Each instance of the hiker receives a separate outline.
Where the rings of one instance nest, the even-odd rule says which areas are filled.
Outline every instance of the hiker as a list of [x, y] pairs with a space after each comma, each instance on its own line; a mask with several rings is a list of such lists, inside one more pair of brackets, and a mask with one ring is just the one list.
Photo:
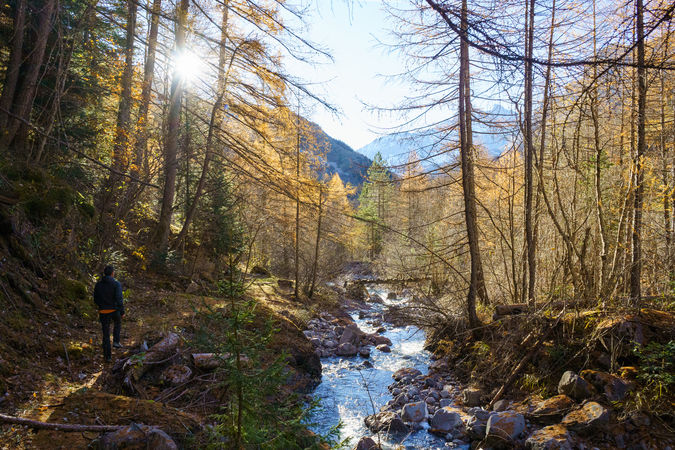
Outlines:
[[112, 320], [114, 324], [113, 337], [113, 346], [116, 348], [123, 348], [120, 342], [121, 322], [121, 318], [125, 313], [124, 309], [121, 283], [114, 278], [114, 268], [109, 265], [104, 268], [103, 277], [96, 284], [94, 290], [94, 301], [98, 307], [99, 311], [99, 318], [102, 325], [102, 345], [106, 362], [111, 361], [110, 326]]

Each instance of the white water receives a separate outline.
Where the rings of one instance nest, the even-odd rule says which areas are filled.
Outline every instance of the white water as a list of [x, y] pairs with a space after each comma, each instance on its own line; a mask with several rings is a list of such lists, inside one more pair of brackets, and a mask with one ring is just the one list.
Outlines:
[[[342, 426], [340, 435], [341, 439], [349, 438], [351, 447], [363, 436], [372, 436], [372, 432], [366, 428], [364, 421], [365, 417], [376, 412], [392, 398], [386, 386], [394, 382], [392, 375], [395, 371], [404, 367], [413, 367], [426, 373], [431, 360], [429, 352], [424, 350], [425, 336], [424, 331], [413, 326], [399, 327], [384, 323], [388, 331], [381, 333], [392, 341], [391, 353], [384, 353], [372, 348], [371, 355], [368, 359], [372, 364], [373, 368], [365, 368], [361, 365], [366, 359], [359, 356], [350, 358], [332, 357], [322, 359], [322, 381], [313, 394], [321, 400], [322, 407], [312, 418], [317, 425], [313, 430], [322, 433], [341, 422]], [[444, 440], [428, 433], [425, 428], [411, 433], [401, 441], [390, 440], [384, 433], [379, 433], [383, 448], [391, 448], [397, 444], [412, 449], [444, 448], [447, 444]], [[376, 327], [368, 323], [372, 318], [358, 319], [358, 312], [351, 315], [362, 331], [375, 333]], [[387, 291], [376, 288], [369, 288], [371, 295], [379, 295], [387, 305], [404, 303], [408, 299], [386, 300]], [[384, 309], [382, 305], [372, 303], [371, 312], [378, 313]]]

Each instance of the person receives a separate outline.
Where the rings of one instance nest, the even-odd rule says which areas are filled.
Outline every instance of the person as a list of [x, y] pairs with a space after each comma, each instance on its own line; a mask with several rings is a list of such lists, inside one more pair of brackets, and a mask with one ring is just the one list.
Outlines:
[[113, 346], [116, 348], [123, 348], [120, 342], [121, 324], [121, 317], [125, 314], [123, 301], [122, 286], [114, 277], [115, 272], [113, 267], [109, 265], [104, 268], [103, 276], [96, 284], [94, 290], [94, 301], [98, 307], [99, 313], [99, 319], [102, 325], [102, 344], [105, 361], [108, 362], [112, 360], [112, 351], [110, 341], [110, 324], [112, 320], [114, 325], [113, 332]]

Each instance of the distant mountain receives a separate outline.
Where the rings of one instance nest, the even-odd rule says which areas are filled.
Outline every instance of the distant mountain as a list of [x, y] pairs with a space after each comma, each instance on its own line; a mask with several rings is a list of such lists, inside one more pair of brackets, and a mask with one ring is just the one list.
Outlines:
[[[458, 140], [457, 131], [445, 132], [432, 130], [390, 134], [380, 137], [356, 151], [371, 159], [379, 152], [385, 161], [397, 171], [395, 166], [403, 165], [407, 162], [410, 151], [414, 149], [426, 170], [431, 170], [449, 163], [456, 152], [443, 152], [444, 143]], [[516, 114], [496, 104], [489, 113], [476, 113], [476, 117], [472, 124], [474, 144], [484, 147], [488, 154], [493, 157], [497, 157], [511, 146]]]
[[357, 152], [345, 143], [326, 134], [321, 127], [314, 123], [310, 123], [319, 141], [326, 141], [328, 144], [328, 149], [326, 154], [327, 162], [327, 173], [332, 175], [337, 172], [344, 183], [348, 183], [358, 188], [366, 178], [366, 173], [372, 162], [371, 159]]

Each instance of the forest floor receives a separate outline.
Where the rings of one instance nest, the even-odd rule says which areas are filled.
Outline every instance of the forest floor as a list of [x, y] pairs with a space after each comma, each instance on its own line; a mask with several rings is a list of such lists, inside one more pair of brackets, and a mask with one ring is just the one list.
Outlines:
[[[8, 389], [0, 404], [0, 412], [44, 422], [118, 425], [133, 422], [159, 426], [171, 435], [185, 433], [184, 427], [194, 430], [218, 409], [212, 404], [205, 408], [193, 394], [189, 403], [180, 398], [173, 401], [162, 396], [163, 385], [148, 385], [141, 396], [124, 397], [113, 373], [116, 361], [123, 360], [136, 353], [143, 342], [151, 345], [170, 332], [176, 333], [184, 340], [189, 340], [202, 324], [204, 313], [226, 307], [225, 299], [197, 292], [190, 293], [161, 276], [149, 275], [130, 280], [126, 313], [123, 317], [121, 339], [124, 349], [113, 349], [113, 363], [104, 363], [100, 346], [101, 331], [97, 316], [85, 318], [53, 312], [52, 321], [31, 324], [23, 333], [26, 340], [39, 342], [37, 351], [32, 354], [17, 352], [14, 360], [0, 360], [9, 375], [6, 379]], [[341, 314], [337, 300], [323, 296], [320, 301], [296, 300], [291, 292], [279, 287], [275, 278], [250, 279], [246, 295], [257, 302], [256, 314], [260, 322], [272, 320], [278, 330], [270, 349], [271, 354], [292, 348], [301, 354], [313, 355], [313, 349], [302, 333], [307, 321], [323, 310]], [[0, 430], [0, 449], [29, 448], [84, 448], [96, 437], [96, 433], [70, 433], [42, 430], [38, 431], [15, 425], [1, 425]]]

